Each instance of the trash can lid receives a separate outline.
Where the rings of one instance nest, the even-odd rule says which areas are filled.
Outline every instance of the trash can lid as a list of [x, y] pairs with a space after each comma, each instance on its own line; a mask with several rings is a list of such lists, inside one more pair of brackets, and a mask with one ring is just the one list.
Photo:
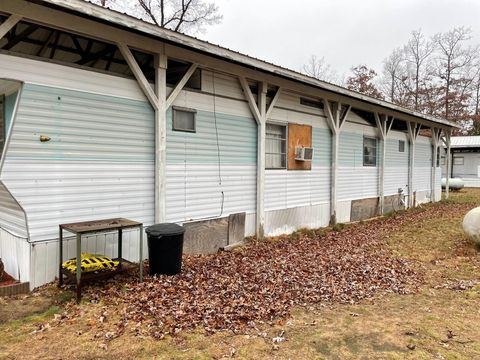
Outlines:
[[184, 233], [185, 229], [184, 227], [174, 223], [162, 223], [160, 224], [156, 224], [149, 227], [145, 230], [148, 235], [157, 236], [179, 235]]

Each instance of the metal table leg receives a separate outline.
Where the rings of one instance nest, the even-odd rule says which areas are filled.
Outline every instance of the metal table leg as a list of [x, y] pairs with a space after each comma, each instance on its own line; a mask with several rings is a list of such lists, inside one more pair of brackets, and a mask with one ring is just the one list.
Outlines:
[[77, 234], [76, 237], [77, 256], [76, 259], [76, 271], [77, 291], [77, 303], [79, 303], [81, 299], [81, 234]]
[[140, 233], [139, 237], [140, 241], [139, 248], [140, 253], [139, 256], [139, 272], [140, 282], [144, 281], [143, 280], [143, 224], [139, 229]]
[[62, 264], [63, 258], [63, 230], [60, 226], [59, 229], [59, 278], [58, 276], [59, 282], [59, 286], [62, 286], [63, 284]]
[[123, 236], [123, 232], [121, 228], [119, 229], [118, 230], [118, 252], [119, 266], [122, 267], [122, 258]]

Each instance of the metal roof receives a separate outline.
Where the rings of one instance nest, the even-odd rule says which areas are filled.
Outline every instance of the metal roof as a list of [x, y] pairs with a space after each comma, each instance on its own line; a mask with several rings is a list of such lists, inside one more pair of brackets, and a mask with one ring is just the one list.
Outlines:
[[451, 148], [467, 148], [480, 147], [480, 136], [454, 136], [456, 137], [451, 137]]
[[106, 21], [124, 28], [142, 32], [142, 33], [189, 48], [193, 50], [201, 51], [220, 58], [276, 75], [298, 82], [368, 103], [376, 105], [422, 119], [451, 127], [459, 127], [456, 123], [440, 118], [420, 113], [383, 100], [376, 99], [346, 88], [313, 78], [303, 74], [247, 55], [201, 40], [197, 38], [162, 28], [129, 15], [125, 14], [87, 2], [83, 0], [40, 0], [44, 3], [59, 6], [67, 10], [74, 11], [101, 21]]

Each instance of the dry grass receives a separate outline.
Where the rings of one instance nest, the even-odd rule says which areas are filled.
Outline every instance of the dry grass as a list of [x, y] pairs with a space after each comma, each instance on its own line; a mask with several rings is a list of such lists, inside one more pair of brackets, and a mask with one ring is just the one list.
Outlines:
[[[100, 326], [106, 329], [114, 323], [119, 314], [108, 314], [106, 322], [99, 325], [98, 317], [103, 305], [84, 303], [79, 318], [68, 323], [31, 335], [33, 331], [68, 304], [68, 296], [51, 289], [44, 298], [43, 308], [30, 307], [31, 312], [46, 311], [39, 315], [7, 321], [0, 325], [0, 358], [67, 358], [78, 359], [105, 358], [210, 359], [229, 357], [248, 359], [480, 359], [480, 332], [477, 327], [480, 322], [480, 284], [463, 291], [451, 291], [443, 286], [462, 280], [480, 281], [480, 255], [463, 236], [461, 224], [464, 212], [445, 212], [442, 216], [423, 218], [404, 224], [399, 230], [385, 239], [396, 255], [412, 259], [425, 275], [425, 281], [418, 293], [411, 295], [386, 294], [356, 305], [331, 305], [295, 310], [290, 318], [277, 324], [264, 324], [261, 328], [246, 335], [223, 333], [207, 336], [202, 331], [184, 332], [175, 337], [157, 341], [148, 337], [140, 338], [129, 332], [107, 343], [108, 349], [102, 348], [104, 341], [95, 338]], [[452, 195], [450, 200], [434, 206], [452, 206], [459, 203], [466, 204], [465, 208], [476, 206], [480, 201], [480, 190], [468, 189]], [[57, 298], [58, 307], [44, 308], [52, 296], [67, 298]], [[14, 312], [20, 308], [14, 301], [0, 303]], [[283, 330], [286, 341], [275, 345], [271, 338], [278, 336]], [[429, 210], [429, 205], [418, 211]]]

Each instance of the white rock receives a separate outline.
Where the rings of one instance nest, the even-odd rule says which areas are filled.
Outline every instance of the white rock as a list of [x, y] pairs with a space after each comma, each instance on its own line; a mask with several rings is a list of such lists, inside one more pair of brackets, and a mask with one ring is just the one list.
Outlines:
[[463, 229], [468, 238], [480, 246], [480, 207], [477, 207], [468, 212], [465, 216], [463, 222]]

